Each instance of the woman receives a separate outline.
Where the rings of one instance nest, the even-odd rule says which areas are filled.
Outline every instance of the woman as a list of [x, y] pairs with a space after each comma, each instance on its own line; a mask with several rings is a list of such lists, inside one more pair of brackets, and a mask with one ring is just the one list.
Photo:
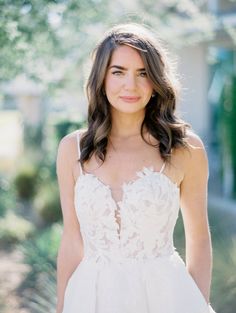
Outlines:
[[[208, 171], [207, 156], [201, 139], [191, 131], [189, 126], [177, 117], [175, 112], [177, 93], [177, 85], [170, 65], [160, 44], [146, 28], [138, 25], [130, 24], [116, 26], [106, 34], [95, 50], [93, 64], [87, 84], [88, 106], [88, 129], [74, 132], [64, 137], [59, 144], [57, 163], [57, 171], [64, 225], [63, 233], [57, 261], [58, 269], [58, 298], [57, 313], [206, 313], [213, 312], [209, 302], [212, 261], [211, 243], [207, 215], [207, 191]], [[175, 249], [173, 243], [173, 231], [180, 208], [183, 216], [186, 239], [186, 266]]]

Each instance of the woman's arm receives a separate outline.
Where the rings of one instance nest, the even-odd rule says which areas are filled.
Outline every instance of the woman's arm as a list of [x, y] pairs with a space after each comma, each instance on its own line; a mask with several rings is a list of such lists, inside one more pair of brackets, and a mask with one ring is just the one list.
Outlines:
[[71, 275], [80, 262], [83, 256], [83, 246], [79, 223], [76, 214], [74, 206], [74, 188], [75, 180], [73, 174], [73, 166], [75, 165], [77, 154], [75, 133], [63, 138], [59, 144], [57, 158], [57, 173], [63, 219], [63, 232], [57, 258], [57, 313], [62, 313], [63, 308], [65, 288]]
[[208, 178], [209, 174], [208, 169], [208, 162], [206, 152], [203, 143], [197, 135], [191, 134], [188, 139], [190, 146], [189, 150], [184, 153], [186, 159], [184, 173], [184, 178], [181, 184], [181, 207], [185, 230], [186, 250], [186, 267], [198, 286], [206, 300], [209, 304], [212, 263], [212, 253], [211, 240], [208, 222], [207, 207], [207, 198]]

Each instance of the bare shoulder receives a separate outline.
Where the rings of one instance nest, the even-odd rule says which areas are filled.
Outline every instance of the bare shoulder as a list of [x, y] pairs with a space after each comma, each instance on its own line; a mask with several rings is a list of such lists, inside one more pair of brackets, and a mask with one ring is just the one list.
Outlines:
[[190, 167], [193, 170], [208, 173], [208, 160], [206, 150], [203, 142], [201, 138], [196, 133], [192, 132], [189, 131], [187, 135], [188, 151], [186, 154], [185, 159], [186, 165], [185, 169], [189, 171]]
[[194, 132], [190, 130], [188, 130], [187, 133], [187, 142], [189, 146], [190, 150], [197, 150], [195, 149], [200, 150], [198, 149], [202, 150], [206, 150], [205, 149], [202, 139], [199, 136], [199, 135]]
[[201, 154], [206, 154], [205, 147], [203, 142], [199, 135], [194, 132], [195, 131], [189, 130], [188, 130], [186, 135], [186, 139], [187, 145], [188, 146], [174, 149], [173, 154], [174, 157], [181, 158], [185, 160], [183, 161], [187, 161], [187, 160], [195, 157], [196, 155]]
[[204, 144], [202, 140], [198, 134], [191, 130], [188, 130], [186, 136], [187, 147], [183, 147], [174, 149], [172, 155], [172, 164], [177, 172], [179, 177], [179, 181], [183, 180], [186, 175], [186, 173], [190, 173], [194, 171], [198, 172], [202, 172], [208, 173], [208, 162], [207, 155]]
[[61, 139], [59, 143], [58, 150], [65, 153], [69, 156], [73, 155], [73, 154], [77, 149], [77, 136], [83, 133], [84, 133], [85, 130], [83, 129], [78, 129], [80, 130], [76, 130], [66, 135]]
[[78, 158], [78, 144], [77, 137], [79, 134], [84, 132], [84, 130], [79, 130], [81, 129], [77, 130], [76, 130], [68, 134], [61, 139], [58, 146], [57, 161], [60, 161], [60, 159], [62, 163], [66, 161], [69, 162], [72, 167], [74, 163], [77, 162]]
[[188, 145], [187, 150], [185, 153], [185, 159], [186, 165], [190, 166], [203, 167], [204, 165], [207, 166], [207, 155], [205, 147], [203, 142], [199, 135], [195, 133], [192, 131], [188, 131], [187, 136], [187, 143]]

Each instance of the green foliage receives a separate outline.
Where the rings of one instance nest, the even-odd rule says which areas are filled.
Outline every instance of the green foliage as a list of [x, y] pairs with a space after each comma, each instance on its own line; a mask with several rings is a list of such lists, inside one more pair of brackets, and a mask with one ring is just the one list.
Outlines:
[[17, 215], [11, 211], [8, 211], [5, 217], [0, 219], [0, 243], [5, 244], [11, 244], [19, 242], [24, 240], [30, 235], [31, 235], [34, 230], [32, 223]]
[[[235, 214], [223, 211], [217, 211], [209, 207], [209, 221], [214, 253], [213, 261], [213, 272], [211, 301], [216, 312], [233, 313], [235, 312], [236, 302], [236, 277], [235, 273], [236, 261], [236, 227]], [[177, 250], [183, 259], [185, 259], [185, 243], [183, 223], [182, 217], [180, 214], [175, 230], [174, 239]]]
[[30, 125], [25, 123], [24, 126], [24, 144], [26, 148], [37, 148], [42, 147], [44, 126], [41, 122], [38, 126], [32, 125]]
[[32, 268], [28, 273], [24, 285], [28, 288], [35, 288], [38, 282], [39, 276], [44, 273], [48, 274], [52, 271], [54, 272], [56, 268], [56, 257], [59, 245], [62, 229], [61, 224], [54, 224], [45, 230], [41, 233], [36, 234], [34, 238], [29, 239], [21, 245], [21, 249], [24, 254], [24, 262]]
[[22, 71], [23, 68], [27, 70], [27, 64], [24, 63], [31, 60], [36, 59], [40, 53], [43, 57], [43, 53], [56, 53], [57, 49], [59, 50], [60, 45], [58, 44], [58, 40], [49, 22], [48, 15], [48, 11], [51, 4], [56, 2], [48, 0], [35, 1], [37, 0], [27, 1], [22, 1], [0, 0], [0, 44], [1, 48], [0, 57], [0, 68], [4, 69], [3, 75], [7, 78], [13, 76], [18, 72]]
[[13, 208], [15, 204], [15, 195], [12, 189], [12, 186], [10, 185], [8, 180], [2, 177], [0, 177], [0, 218], [4, 216], [8, 208]]
[[84, 127], [85, 125], [85, 121], [73, 122], [75, 121], [65, 120], [60, 120], [56, 122], [54, 126], [55, 128], [56, 135], [57, 141], [58, 142], [66, 135], [76, 130]]
[[37, 283], [33, 290], [26, 292], [25, 295], [23, 302], [25, 302], [24, 306], [28, 308], [29, 308], [30, 312], [33, 313], [43, 313], [47, 312], [49, 313], [53, 313], [55, 312], [56, 304], [56, 270], [48, 265], [48, 269], [46, 271], [41, 273], [38, 278]]
[[46, 228], [43, 232], [36, 233], [34, 237], [29, 239], [22, 244], [21, 248], [24, 254], [24, 260], [26, 264], [30, 265], [35, 272], [39, 272], [43, 271], [43, 266], [47, 263], [54, 267], [56, 266], [55, 262], [58, 248], [59, 247], [60, 237], [62, 233], [62, 226], [58, 223], [53, 223], [50, 227]]
[[[212, 38], [216, 22], [212, 16], [204, 11], [204, 6], [202, 2], [184, 1], [172, 2], [159, 1], [155, 2], [147, 0], [118, 3], [105, 0], [70, 0], [66, 1], [48, 0], [15, 1], [9, 0], [0, 0], [0, 44], [1, 48], [0, 57], [1, 79], [10, 79], [18, 73], [24, 72], [34, 78], [47, 81], [47, 86], [64, 83], [69, 79], [72, 84], [76, 79], [76, 85], [81, 77], [81, 69], [95, 43], [108, 27], [120, 22], [143, 22], [158, 30], [159, 34], [173, 44], [183, 44], [195, 42], [208, 38]], [[65, 69], [63, 74], [55, 75], [56, 71], [62, 64]], [[80, 75], [77, 74], [80, 67]]]
[[86, 31], [82, 28], [95, 23], [102, 18], [107, 16], [106, 6], [107, 1], [103, 0], [97, 5], [96, 1], [76, 0], [63, 1], [47, 0], [14, 1], [10, 0], [0, 0], [0, 47], [1, 45], [0, 57], [1, 79], [10, 79], [18, 73], [26, 72], [29, 76], [39, 79], [45, 78], [45, 73], [53, 73], [58, 65], [58, 61], [64, 62], [64, 65], [69, 63], [71, 59], [80, 59], [79, 55], [89, 52], [85, 48], [82, 52], [80, 48], [86, 41]]
[[58, 185], [56, 181], [48, 181], [50, 182], [45, 182], [40, 186], [34, 201], [35, 208], [43, 220], [45, 224], [51, 224], [51, 223], [59, 221], [61, 219], [60, 200], [59, 194]]
[[23, 200], [29, 200], [33, 198], [36, 192], [37, 188], [37, 182], [38, 174], [37, 169], [31, 166], [29, 166], [19, 169], [19, 170], [15, 177], [14, 182], [14, 183], [18, 197]]
[[[221, 105], [221, 109], [219, 114], [220, 120], [220, 139], [222, 147], [223, 159], [227, 159], [229, 163], [231, 160], [231, 165], [233, 176], [233, 194], [232, 196], [236, 198], [236, 142], [235, 138], [236, 124], [236, 76], [230, 74], [226, 83], [222, 94]], [[229, 157], [231, 158], [230, 161]]]
[[235, 213], [226, 212], [222, 210], [215, 210], [211, 207], [209, 210], [209, 220], [213, 246], [213, 259], [212, 292], [211, 299], [217, 312], [234, 313], [236, 304], [236, 277], [235, 273], [236, 259], [236, 226]]
[[174, 230], [174, 242], [176, 249], [183, 259], [185, 259], [185, 237], [183, 221], [182, 214], [180, 213], [178, 218], [176, 226]]
[[236, 305], [236, 274], [235, 270], [236, 266], [236, 236], [226, 239], [224, 238], [219, 239], [215, 242], [214, 249], [214, 265], [212, 287], [212, 298], [214, 301], [215, 306], [219, 312], [230, 313], [234, 313]]
[[235, 138], [236, 128], [236, 76], [234, 76], [233, 80], [232, 97], [233, 107], [232, 111], [231, 130], [231, 140], [232, 158], [233, 175], [234, 179], [234, 188], [233, 190], [235, 199], [236, 197], [236, 142]]

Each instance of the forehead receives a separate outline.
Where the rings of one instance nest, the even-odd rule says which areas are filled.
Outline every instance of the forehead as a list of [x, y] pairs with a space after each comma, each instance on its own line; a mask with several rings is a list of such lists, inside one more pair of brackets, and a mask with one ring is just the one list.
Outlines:
[[144, 64], [141, 56], [137, 49], [131, 47], [127, 45], [120, 45], [114, 50], [111, 56], [110, 65], [109, 63], [110, 66], [115, 65], [121, 65], [126, 67], [133, 66], [140, 68], [144, 67]]

